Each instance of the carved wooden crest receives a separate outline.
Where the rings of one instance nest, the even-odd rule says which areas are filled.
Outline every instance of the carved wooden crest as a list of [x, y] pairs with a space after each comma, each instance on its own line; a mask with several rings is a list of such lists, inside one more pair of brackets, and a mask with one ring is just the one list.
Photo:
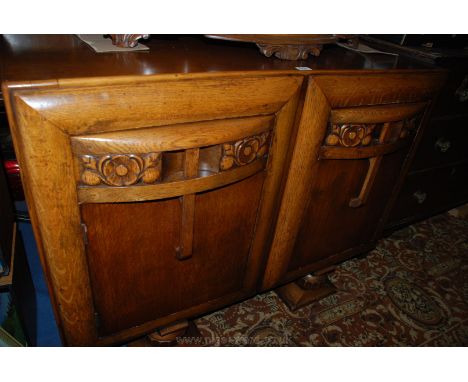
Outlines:
[[271, 132], [265, 132], [259, 135], [253, 136], [231, 143], [222, 144], [222, 154], [220, 162], [220, 170], [223, 171], [228, 170], [235, 166], [242, 166], [250, 163], [259, 158], [263, 157], [268, 152], [268, 146], [267, 142]]
[[329, 134], [326, 138], [326, 144], [332, 146], [336, 146], [338, 145], [346, 147], [367, 146], [372, 142], [372, 134], [376, 128], [376, 124], [334, 124], [331, 126], [331, 130]]
[[146, 184], [151, 184], [160, 179], [161, 171], [161, 153], [150, 153], [142, 155], [130, 154], [106, 155], [99, 157], [88, 155], [81, 156], [81, 161], [83, 168], [81, 175], [81, 180], [85, 185], [94, 186], [104, 183], [111, 186], [127, 186], [135, 184], [141, 181]]

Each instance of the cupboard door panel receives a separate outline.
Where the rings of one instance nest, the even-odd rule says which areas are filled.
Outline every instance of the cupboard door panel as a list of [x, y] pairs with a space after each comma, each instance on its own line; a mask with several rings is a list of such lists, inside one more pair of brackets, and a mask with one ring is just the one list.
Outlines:
[[81, 208], [83, 221], [87, 228], [87, 255], [100, 336], [108, 335], [148, 321], [156, 317], [161, 317], [238, 291], [243, 289], [247, 260], [251, 245], [264, 174], [260, 173], [233, 185], [198, 194], [195, 198], [194, 243], [193, 254], [189, 259], [179, 260], [176, 255], [180, 233], [181, 200], [177, 198], [151, 202], [110, 204], [84, 204]]
[[175, 261], [175, 249], [179, 239], [180, 201], [176, 198], [160, 201], [140, 203], [96, 204], [85, 204], [81, 206], [82, 220], [87, 228], [87, 242], [86, 251], [96, 312], [99, 318], [99, 330], [101, 335], [106, 335], [143, 322], [149, 317], [153, 317], [161, 308], [154, 304], [162, 290], [158, 285], [162, 282], [171, 280], [165, 267]]
[[444, 76], [439, 73], [423, 74], [415, 76], [400, 73], [375, 75], [314, 75], [310, 77], [280, 209], [263, 281], [262, 289], [268, 289], [302, 276], [312, 271], [322, 270], [360, 252], [370, 249], [375, 244], [392, 199], [401, 185], [402, 177], [408, 169], [408, 152], [414, 153], [415, 142], [420, 139], [422, 121], [427, 113], [431, 99], [442, 83]]
[[356, 160], [327, 160], [320, 163], [315, 180], [312, 185], [309, 202], [302, 222], [288, 271], [293, 271], [326, 258], [360, 246], [371, 241], [387, 203], [383, 202], [389, 198], [394, 184], [400, 171], [406, 152], [396, 152], [385, 157], [381, 164], [370, 195], [366, 203], [358, 208], [349, 207], [349, 201], [358, 194], [369, 167], [369, 161], [364, 159]]
[[194, 287], [199, 283], [207, 284], [201, 287], [201, 291], [191, 291], [200, 295], [200, 300], [208, 300], [244, 289], [248, 258], [250, 253], [255, 229], [260, 199], [265, 173], [260, 173], [228, 187], [202, 193], [196, 195], [195, 204], [194, 248], [192, 258], [199, 262], [200, 270], [200, 280], [195, 281]]

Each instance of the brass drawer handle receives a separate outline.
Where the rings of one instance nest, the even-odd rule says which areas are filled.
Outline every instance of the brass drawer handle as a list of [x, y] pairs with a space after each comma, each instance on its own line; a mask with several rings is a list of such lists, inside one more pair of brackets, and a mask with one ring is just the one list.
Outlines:
[[445, 139], [446, 138], [440, 138], [436, 141], [435, 146], [435, 148], [439, 150], [439, 151], [443, 153], [447, 152], [450, 148], [451, 147], [451, 143], [450, 141]]
[[427, 193], [417, 190], [413, 195], [413, 196], [416, 200], [418, 204], [423, 204], [427, 197]]

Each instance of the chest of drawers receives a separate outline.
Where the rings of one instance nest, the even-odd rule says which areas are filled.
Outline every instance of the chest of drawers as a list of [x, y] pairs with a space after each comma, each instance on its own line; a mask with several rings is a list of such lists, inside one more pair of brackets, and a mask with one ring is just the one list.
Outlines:
[[389, 232], [399, 227], [450, 209], [468, 202], [468, 59], [466, 57], [443, 61], [440, 65], [448, 69], [448, 79], [441, 91], [424, 133], [421, 143], [416, 152], [403, 186], [387, 223]]

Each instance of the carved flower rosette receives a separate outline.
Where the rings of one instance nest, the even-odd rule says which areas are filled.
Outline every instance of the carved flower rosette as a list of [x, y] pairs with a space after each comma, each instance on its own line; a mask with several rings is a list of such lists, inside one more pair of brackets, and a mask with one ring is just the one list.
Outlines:
[[140, 182], [147, 184], [155, 183], [161, 177], [161, 153], [151, 153], [144, 155], [128, 154], [108, 155], [97, 157], [90, 155], [85, 155], [81, 157], [83, 169], [81, 176], [81, 181], [85, 184], [91, 186], [96, 186], [102, 183], [112, 186], [128, 186], [136, 184]]
[[250, 137], [231, 143], [222, 144], [222, 155], [220, 163], [220, 170], [224, 171], [230, 169], [235, 166], [243, 166], [248, 164], [259, 158], [261, 158], [268, 152], [268, 140], [270, 133], [266, 132], [259, 135]]
[[[355, 147], [360, 146], [368, 146], [372, 144], [378, 144], [385, 130], [383, 129], [384, 123], [373, 123], [369, 124], [361, 123], [351, 123], [335, 124], [331, 123], [324, 143], [329, 146]], [[389, 139], [393, 141], [406, 138], [416, 131], [419, 125], [421, 116], [418, 114], [413, 117], [403, 120], [389, 123], [390, 127]]]
[[346, 147], [367, 146], [372, 142], [372, 135], [375, 129], [376, 125], [374, 124], [347, 124], [337, 125], [335, 124], [331, 126], [331, 130], [329, 134], [326, 138], [326, 144], [332, 146], [338, 145]]

